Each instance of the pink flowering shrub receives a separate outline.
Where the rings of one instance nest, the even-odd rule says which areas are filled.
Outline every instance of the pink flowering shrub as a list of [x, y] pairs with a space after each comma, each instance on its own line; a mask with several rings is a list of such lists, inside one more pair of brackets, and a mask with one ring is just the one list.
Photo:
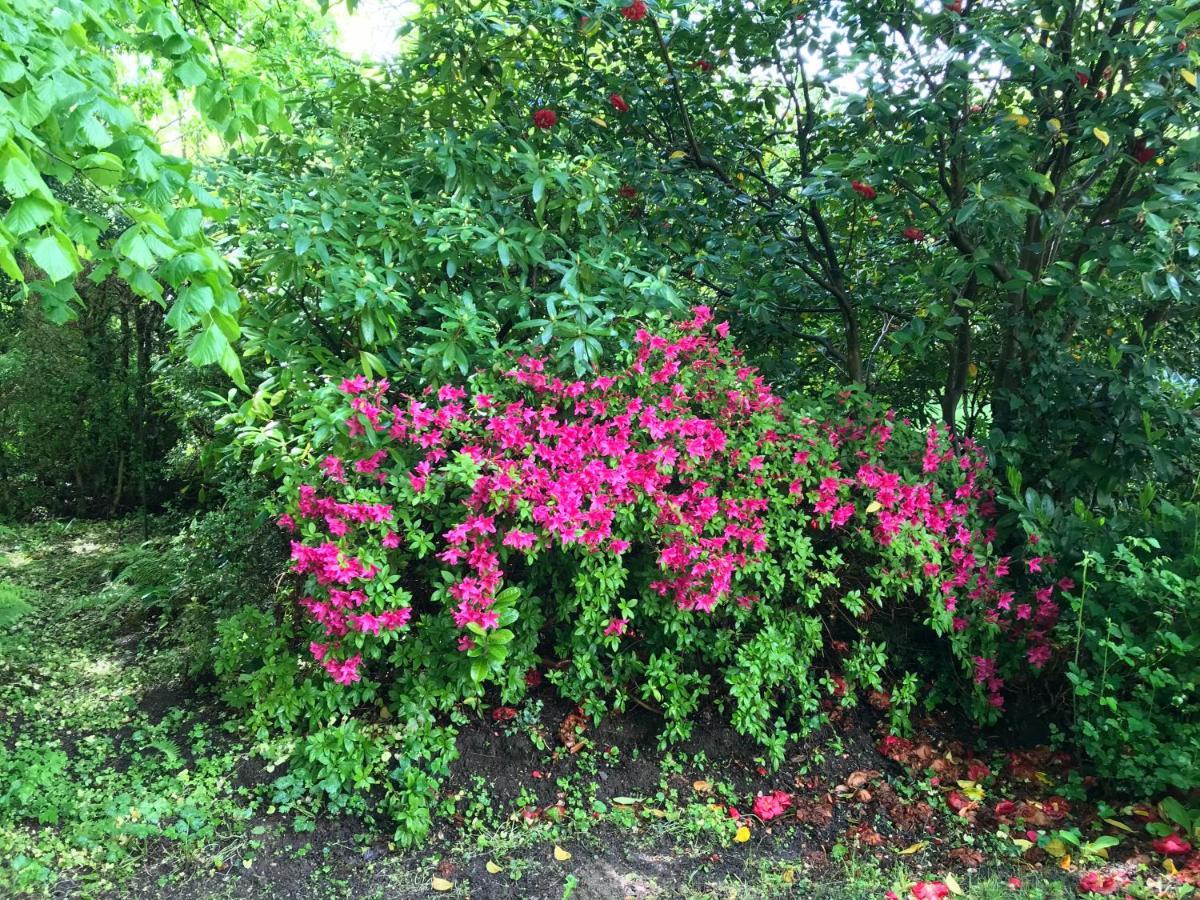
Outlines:
[[1003, 706], [1005, 673], [1018, 665], [1044, 665], [1057, 612], [1053, 585], [1026, 602], [1005, 585], [1009, 562], [992, 551], [993, 492], [979, 448], [951, 440], [935, 425], [924, 431], [847, 395], [820, 409], [784, 402], [740, 356], [706, 308], [697, 308], [690, 319], [659, 334], [641, 331], [622, 365], [587, 380], [554, 377], [537, 356], [523, 356], [462, 386], [449, 385], [413, 398], [359, 376], [323, 390], [309, 423], [313, 447], [284, 481], [288, 507], [279, 524], [291, 533], [293, 570], [305, 580], [298, 607], [307, 623], [309, 660], [355, 699], [442, 710], [495, 684], [503, 703], [516, 703], [526, 689], [526, 673], [548, 656], [570, 662], [547, 675], [591, 715], [624, 706], [631, 694], [665, 713], [664, 741], [684, 737], [701, 702], [726, 709], [736, 727], [780, 760], [791, 728], [817, 722], [822, 705], [892, 688], [891, 711], [901, 722], [917, 696], [916, 674], [900, 677], [904, 665], [930, 667], [892, 639], [905, 631], [923, 634], [920, 652], [968, 677], [975, 711], [988, 718]]

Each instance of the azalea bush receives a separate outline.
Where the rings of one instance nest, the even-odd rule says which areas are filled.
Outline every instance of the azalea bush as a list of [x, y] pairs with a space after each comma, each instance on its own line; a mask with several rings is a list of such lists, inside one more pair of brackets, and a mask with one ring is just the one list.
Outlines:
[[[700, 705], [715, 705], [776, 764], [792, 737], [816, 727], [829, 703], [850, 704], [870, 691], [902, 726], [917, 696], [918, 672], [931, 673], [941, 688], [932, 694], [991, 721], [1003, 710], [1006, 679], [1045, 665], [1058, 612], [1053, 583], [1025, 601], [1008, 582], [1009, 559], [997, 557], [985, 455], [935, 425], [920, 429], [846, 391], [821, 404], [787, 403], [743, 360], [707, 307], [679, 325], [637, 332], [635, 345], [612, 371], [575, 381], [554, 376], [541, 356], [519, 355], [458, 385], [406, 397], [360, 375], [317, 389], [283, 485], [287, 508], [278, 521], [292, 536], [292, 564], [303, 585], [283, 638], [303, 643], [301, 656], [282, 661], [276, 625], [262, 616], [252, 625], [248, 659], [273, 646], [280, 676], [243, 675], [243, 705], [262, 704], [302, 678], [294, 713], [310, 702], [310, 734], [342, 712], [338, 730], [369, 732], [379, 718], [431, 722], [488, 693], [506, 705], [519, 702], [531, 676], [556, 660], [546, 676], [591, 717], [636, 701], [663, 713], [663, 742], [687, 737]], [[246, 627], [231, 627], [229, 637], [246, 643]]]

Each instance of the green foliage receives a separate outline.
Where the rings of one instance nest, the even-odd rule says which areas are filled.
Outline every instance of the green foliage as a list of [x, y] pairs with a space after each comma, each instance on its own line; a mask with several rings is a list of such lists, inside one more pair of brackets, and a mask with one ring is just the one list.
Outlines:
[[270, 758], [288, 762], [287, 773], [276, 780], [273, 802], [284, 812], [305, 808], [307, 798], [318, 797], [332, 809], [380, 816], [395, 829], [395, 838], [406, 846], [422, 840], [430, 830], [437, 786], [457, 756], [453, 730], [437, 720], [415, 697], [402, 704], [376, 704], [365, 711], [352, 696], [322, 675], [300, 665], [295, 646], [297, 636], [289, 615], [282, 624], [260, 610], [248, 607], [221, 621], [212, 668], [222, 680], [224, 701], [244, 712], [244, 723]]
[[1081, 747], [1107, 779], [1153, 793], [1169, 789], [1188, 790], [1195, 786], [1195, 774], [1200, 764], [1200, 722], [1184, 712], [1200, 704], [1200, 556], [1195, 548], [1197, 508], [1190, 508], [1192, 550], [1182, 559], [1173, 559], [1155, 538], [1124, 537], [1109, 554], [1086, 550], [1079, 570], [1082, 581], [1076, 606], [1076, 654], [1067, 671], [1074, 693], [1074, 728]]
[[[1056, 652], [1046, 683], [1075, 692], [1073, 740], [1122, 783], [1185, 787], [1172, 752], [1194, 761], [1196, 733], [1169, 710], [1197, 702], [1195, 492], [1199, 458], [1200, 208], [1197, 12], [1183, 0], [1016, 4], [737, 2], [655, 2], [644, 19], [621, 16], [622, 0], [583, 9], [565, 1], [421, 3], [389, 65], [365, 69], [335, 54], [306, 7], [217, 0], [175, 6], [160, 0], [0, 0], [0, 268], [8, 295], [0, 354], [0, 497], [6, 511], [112, 512], [170, 487], [163, 460], [191, 483], [183, 501], [211, 502], [215, 480], [234, 482], [225, 504], [178, 537], [127, 552], [121, 577], [96, 604], [171, 624], [208, 666], [214, 620], [250, 601], [222, 626], [212, 661], [258, 733], [294, 765], [281, 796], [318, 788], [337, 807], [378, 791], [414, 837], [426, 831], [430, 781], [452, 756], [446, 724], [491, 683], [508, 699], [521, 696], [523, 669], [548, 648], [573, 663], [553, 678], [592, 715], [634, 697], [665, 712], [664, 740], [680, 739], [711, 696], [777, 760], [792, 732], [811, 728], [842, 683], [815, 673], [834, 665], [854, 695], [891, 686], [893, 725], [904, 729], [920, 698], [982, 698], [965, 660], [996, 651], [987, 628], [957, 636], [948, 610], [907, 607], [898, 621], [870, 617], [912, 589], [899, 551], [820, 542], [793, 522], [771, 524], [782, 561], [761, 560], [759, 591], [790, 608], [760, 607], [739, 637], [684, 628], [668, 611], [640, 654], [622, 655], [596, 629], [637, 609], [631, 599], [651, 567], [563, 556], [521, 574], [523, 588], [499, 604], [513, 620], [439, 672], [383, 678], [353, 704], [293, 660], [305, 628], [274, 597], [280, 544], [262, 530], [260, 497], [334, 443], [338, 425], [324, 380], [362, 372], [411, 391], [461, 380], [535, 344], [556, 370], [582, 377], [621, 357], [639, 324], [703, 300], [729, 318], [745, 354], [776, 384], [818, 395], [852, 383], [923, 425], [933, 418], [986, 444], [1013, 476], [995, 548], [1035, 530], [1079, 583], [1072, 612], [1048, 635]], [[388, 572], [389, 600], [443, 603], [450, 585], [430, 566], [444, 512], [402, 497], [406, 568]], [[387, 649], [398, 671], [417, 671], [455, 632], [443, 622]], [[222, 367], [237, 384], [181, 376], [166, 329], [191, 338], [176, 356]], [[56, 346], [27, 320], [34, 303], [51, 322], [79, 321]], [[842, 621], [863, 626], [835, 660], [821, 630]], [[461, 459], [447, 469], [446, 496], [466, 489], [478, 473]], [[944, 650], [900, 663], [893, 645], [926, 647], [931, 626]], [[922, 667], [946, 673], [929, 693], [915, 680]], [[180, 152], [164, 137], [177, 111]], [[243, 486], [236, 468], [271, 483]], [[225, 414], [214, 424], [205, 390]]]
[[0, 582], [0, 628], [9, 626], [31, 611], [31, 607], [23, 597], [20, 590], [16, 585], [5, 582]]
[[188, 355], [197, 364], [219, 363], [235, 380], [242, 378], [233, 343], [239, 334], [236, 318], [240, 304], [225, 263], [203, 233], [203, 216], [216, 212], [216, 201], [192, 180], [190, 163], [161, 149], [153, 129], [140, 122], [121, 93], [114, 56], [121, 52], [150, 54], [160, 62], [167, 91], [192, 91], [196, 104], [228, 138], [280, 118], [280, 99], [249, 81], [231, 82], [220, 76], [202, 41], [168, 4], [151, 0], [72, 0], [66, 3], [14, 0], [0, 5], [0, 33], [4, 37], [0, 68], [5, 100], [0, 106], [0, 169], [3, 173], [4, 220], [0, 221], [0, 270], [24, 292], [37, 296], [46, 315], [57, 323], [76, 317], [80, 301], [73, 282], [80, 273], [99, 281], [115, 274], [139, 296], [172, 308], [171, 322], [181, 331], [198, 330]]

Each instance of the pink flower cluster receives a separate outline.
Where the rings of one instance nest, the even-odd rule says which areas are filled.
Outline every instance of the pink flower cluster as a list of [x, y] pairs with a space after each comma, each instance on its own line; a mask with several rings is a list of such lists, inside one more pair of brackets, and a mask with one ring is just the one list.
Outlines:
[[[294, 569], [312, 577], [322, 598], [305, 597], [301, 605], [334, 643], [313, 650], [334, 677], [345, 682], [358, 679], [358, 656], [339, 663], [330, 652], [348, 633], [376, 636], [407, 625], [411, 609], [362, 610], [378, 567], [359, 558], [383, 560], [401, 544], [394, 525], [397, 504], [430, 504], [452, 523], [442, 534], [436, 558], [453, 573], [447, 589], [457, 629], [491, 631], [501, 622], [496, 600], [511, 569], [546, 552], [644, 556], [658, 564], [647, 589], [685, 611], [713, 613], [729, 600], [733, 609], [761, 602], [753, 572], [755, 561], [776, 551], [771, 540], [778, 517], [855, 539], [872, 550], [885, 574], [941, 600], [950, 632], [993, 626], [1022, 643], [1033, 666], [1043, 666], [1050, 656], [1048, 635], [1059, 615], [1052, 584], [1024, 604], [1003, 586], [1009, 563], [990, 552], [995, 533], [978, 523], [995, 512], [980, 448], [930, 425], [915, 456], [895, 451], [896, 429], [914, 430], [890, 414], [826, 423], [792, 415], [755, 370], [743, 364], [709, 309], [699, 306], [667, 335], [638, 331], [630, 364], [618, 374], [571, 380], [554, 375], [539, 356], [521, 355], [491, 390], [472, 393], [451, 384], [417, 397], [388, 398], [388, 383], [358, 376], [341, 381], [351, 452], [326, 456], [317, 465], [325, 491], [353, 498], [344, 503], [305, 483], [280, 525], [308, 536], [293, 543]], [[975, 677], [996, 707], [1002, 706], [1002, 681], [994, 658], [975, 658]], [[465, 457], [477, 473], [466, 489], [450, 483]], [[605, 635], [627, 634], [629, 619], [611, 616]], [[459, 649], [473, 649], [477, 641], [468, 632], [459, 636]], [[364, 501], [385, 491], [390, 503]]]

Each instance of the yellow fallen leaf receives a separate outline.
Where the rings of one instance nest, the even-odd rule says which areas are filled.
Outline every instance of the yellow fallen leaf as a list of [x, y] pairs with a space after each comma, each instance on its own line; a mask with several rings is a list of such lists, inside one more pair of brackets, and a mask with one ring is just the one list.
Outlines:
[[1019, 127], [1027, 126], [1030, 122], [1030, 118], [1022, 114], [1011, 114], [1008, 118]]
[[676, 160], [686, 158], [688, 154], [684, 151], [680, 150], [676, 150], [671, 153], [669, 157], [672, 160]]
[[750, 830], [748, 827], [743, 825], [738, 828], [733, 840], [737, 843], [742, 843], [747, 842], [750, 838]]
[[1194, 88], [1197, 87], [1197, 76], [1191, 71], [1187, 69], [1182, 69], [1180, 74], [1185, 82]]
[[783, 882], [790, 885], [794, 883], [795, 879], [795, 870], [793, 867], [789, 867], [783, 871], [782, 878]]
[[1045, 849], [1046, 853], [1056, 858], [1061, 858], [1067, 854], [1067, 846], [1061, 839], [1055, 838], [1046, 844]]
[[1163, 869], [1169, 874], [1173, 876], [1178, 874], [1178, 870], [1172, 859], [1164, 859], [1163, 865]]
[[1057, 118], [1052, 118], [1048, 120], [1051, 127], [1053, 131], [1059, 131], [1062, 129], [1062, 125], [1061, 121]]
[[486, 870], [491, 874], [498, 874], [503, 871], [502, 867], [490, 860], [485, 865]]
[[435, 876], [432, 880], [432, 890], [439, 892], [447, 892], [453, 889], [454, 885], [453, 882]]
[[1118, 820], [1106, 818], [1102, 820], [1111, 826], [1129, 833], [1133, 833], [1133, 829], [1124, 823]]
[[973, 363], [968, 365], [967, 373], [969, 377], [973, 378], [977, 376], [978, 372], [978, 366]]
[[963, 890], [952, 873], [947, 873], [943, 880], [943, 882], [950, 891], [954, 894], [960, 896], [964, 894]]
[[599, 117], [592, 117], [591, 121], [598, 126], [604, 128], [608, 127], [606, 122], [603, 118]]
[[1058, 865], [1061, 870], [1068, 871], [1071, 869], [1071, 855], [1068, 853], [1063, 856], [1059, 861]]
[[1110, 144], [1110, 136], [1106, 131], [1095, 126], [1092, 131], [1094, 136], [1106, 147]]
[[965, 796], [972, 801], [981, 801], [984, 796], [984, 791], [975, 782], [966, 780], [959, 780], [958, 784]]
[[872, 513], [877, 512], [882, 508], [882, 504], [878, 501], [872, 501], [866, 508], [865, 512], [869, 514]]
[[924, 849], [928, 846], [928, 842], [924, 841], [919, 841], [899, 851], [898, 850], [898, 855], [912, 855]]
[[698, 780], [693, 782], [693, 790], [699, 793], [706, 794], [711, 792], [712, 788], [710, 783], [705, 780]]
[[553, 853], [555, 859], [560, 862], [569, 860], [572, 858], [572, 854], [559, 846], [555, 845]]

